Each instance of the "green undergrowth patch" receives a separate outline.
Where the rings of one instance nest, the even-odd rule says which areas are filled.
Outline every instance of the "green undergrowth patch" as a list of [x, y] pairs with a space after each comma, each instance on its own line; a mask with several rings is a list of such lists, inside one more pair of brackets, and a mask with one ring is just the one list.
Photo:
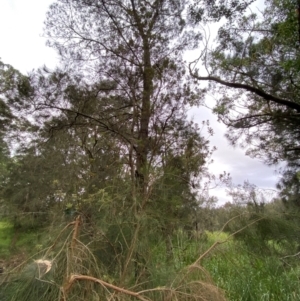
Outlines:
[[[272, 256], [253, 252], [247, 248], [243, 242], [237, 241], [230, 241], [218, 247], [203, 261], [203, 265], [208, 271], [217, 285], [226, 291], [227, 298], [231, 301], [293, 301], [300, 300], [300, 289], [299, 284], [300, 270], [298, 266], [288, 264], [277, 256], [273, 255]], [[214, 236], [208, 234], [210, 238]]]
[[14, 231], [13, 230], [13, 225], [8, 222], [4, 221], [3, 221], [1, 222], [0, 223], [0, 255], [1, 257], [5, 257], [9, 256], [9, 249], [13, 235]]
[[15, 245], [16, 250], [17, 249], [23, 249], [28, 250], [30, 254], [32, 250], [33, 252], [39, 251], [42, 247], [43, 249], [42, 240], [43, 232], [32, 229], [33, 230], [28, 230], [16, 233], [17, 237]]
[[18, 229], [14, 228], [13, 224], [9, 222], [5, 221], [0, 221], [0, 259], [8, 259], [12, 256], [20, 254], [20, 253], [25, 254], [32, 254], [39, 251], [43, 247], [42, 242], [43, 233], [41, 229]]
[[285, 269], [277, 258], [260, 258], [250, 257], [246, 254], [241, 253], [227, 254], [216, 254], [205, 261], [204, 265], [218, 286], [224, 289], [227, 293], [228, 300], [237, 301], [247, 300], [269, 301], [300, 300], [299, 280], [298, 279], [299, 273], [293, 269]]
[[[178, 231], [173, 239], [174, 266], [177, 271], [193, 263], [200, 256], [210, 249], [206, 256], [201, 261], [202, 266], [208, 271], [214, 282], [217, 286], [225, 291], [228, 301], [296, 301], [300, 300], [300, 288], [299, 284], [300, 274], [300, 265], [297, 260], [290, 261], [284, 260], [277, 252], [271, 253], [257, 252], [250, 249], [245, 242], [236, 240], [223, 232], [207, 232], [198, 239], [193, 237], [189, 237], [185, 232]], [[164, 259], [159, 257], [158, 264], [160, 273], [168, 274], [168, 267], [164, 264]], [[155, 254], [164, 254], [165, 250], [162, 244]], [[209, 248], [216, 242], [221, 242], [211, 249]]]

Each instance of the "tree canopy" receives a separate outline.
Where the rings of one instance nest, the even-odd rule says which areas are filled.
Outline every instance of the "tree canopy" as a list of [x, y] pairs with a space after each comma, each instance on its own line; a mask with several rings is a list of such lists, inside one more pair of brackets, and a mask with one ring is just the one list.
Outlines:
[[214, 111], [218, 116], [228, 127], [227, 137], [234, 146], [238, 143], [247, 148], [247, 155], [260, 158], [270, 165], [282, 162], [288, 162], [286, 176], [298, 170], [299, 164], [299, 133], [298, 129], [300, 108], [299, 95], [299, 30], [300, 26], [299, 17], [299, 4], [295, 1], [271, 1], [265, 1], [263, 12], [252, 12], [229, 19], [227, 23], [219, 29], [215, 47], [209, 51], [209, 45], [202, 53], [201, 58], [206, 68], [194, 70], [190, 64], [190, 71], [193, 77], [200, 81], [209, 81], [210, 88], [220, 93]]

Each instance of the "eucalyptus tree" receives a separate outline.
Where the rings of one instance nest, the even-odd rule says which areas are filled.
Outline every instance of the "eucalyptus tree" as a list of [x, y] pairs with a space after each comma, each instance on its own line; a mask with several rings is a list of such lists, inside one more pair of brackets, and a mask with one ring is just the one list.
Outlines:
[[[182, 213], [186, 203], [195, 203], [194, 190], [197, 186], [196, 182], [207, 172], [204, 166], [211, 152], [207, 141], [194, 123], [187, 121], [186, 105], [199, 105], [201, 97], [186, 71], [186, 65], [182, 57], [185, 50], [196, 48], [201, 37], [187, 18], [188, 2], [181, 0], [129, 1], [113, 0], [109, 1], [59, 0], [50, 7], [45, 24], [45, 32], [49, 39], [48, 44], [57, 49], [61, 57], [62, 67], [52, 72], [42, 70], [32, 76], [32, 84], [35, 88], [33, 100], [36, 122], [42, 124], [48, 121], [48, 129], [54, 133], [59, 130], [66, 131], [72, 130], [79, 135], [73, 139], [81, 139], [86, 157], [90, 156], [92, 168], [98, 169], [112, 158], [110, 148], [119, 150], [117, 164], [118, 168], [112, 163], [111, 168], [119, 172], [116, 188], [109, 192], [108, 184], [104, 191], [109, 193], [110, 201], [96, 204], [103, 215], [97, 220], [98, 228], [97, 246], [106, 254], [101, 260], [108, 264], [114, 277], [118, 277], [121, 286], [134, 275], [137, 283], [148, 270], [151, 256], [149, 250], [152, 238], [157, 240], [162, 228], [171, 225], [171, 235], [174, 228], [164, 211], [171, 207], [172, 219], [182, 217], [176, 214], [176, 206]], [[94, 160], [98, 146], [101, 147], [101, 141], [105, 141], [108, 148], [104, 150], [108, 155], [99, 156], [99, 160]], [[90, 195], [89, 200], [94, 201], [98, 194], [96, 188]], [[164, 194], [161, 188], [168, 186], [168, 195]], [[60, 118], [68, 114], [67, 120]], [[123, 187], [122, 191], [118, 190], [118, 186]], [[158, 232], [152, 231], [155, 226]], [[58, 117], [55, 121], [53, 115]], [[108, 260], [113, 256], [114, 260]]]
[[[172, 147], [167, 141], [175, 138], [175, 129], [172, 123], [186, 118], [185, 104], [198, 104], [201, 98], [192, 92], [191, 84], [185, 73], [186, 69], [182, 56], [184, 50], [196, 47], [201, 35], [193, 30], [186, 19], [186, 1], [166, 1], [162, 0], [150, 1], [122, 1], [118, 0], [106, 1], [71, 1], [59, 0], [50, 7], [45, 24], [45, 32], [49, 39], [48, 44], [58, 50], [67, 70], [77, 82], [74, 86], [80, 86], [92, 93], [97, 106], [92, 106], [86, 111], [90, 101], [87, 97], [85, 101], [70, 94], [70, 89], [62, 86], [61, 81], [56, 81], [56, 87], [60, 86], [57, 94], [50, 93], [51, 84], [40, 93], [45, 99], [38, 99], [37, 106], [40, 110], [47, 108], [73, 111], [75, 126], [79, 116], [87, 122], [97, 123], [103, 132], [110, 134], [124, 152], [123, 157], [132, 181], [137, 183], [138, 188], [136, 192], [146, 200], [151, 180], [150, 174], [153, 167], [161, 165], [163, 148]], [[72, 100], [72, 107], [65, 103], [66, 93]]]

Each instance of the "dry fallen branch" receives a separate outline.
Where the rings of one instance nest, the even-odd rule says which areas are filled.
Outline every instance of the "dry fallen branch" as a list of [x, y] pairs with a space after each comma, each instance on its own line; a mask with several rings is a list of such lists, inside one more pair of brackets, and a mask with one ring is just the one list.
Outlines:
[[127, 295], [132, 296], [142, 301], [149, 301], [149, 299], [142, 296], [141, 296], [139, 292], [134, 292], [114, 285], [97, 278], [90, 276], [83, 275], [79, 275], [73, 274], [75, 275], [71, 275], [67, 284], [63, 289], [64, 295], [66, 294], [68, 290], [70, 290], [75, 281], [85, 280], [94, 282], [99, 284], [107, 288], [112, 289], [120, 293], [126, 294]]
[[81, 222], [81, 218], [80, 215], [78, 215], [75, 221], [75, 223], [73, 233], [71, 245], [71, 248], [74, 249], [75, 245], [79, 232], [79, 227]]

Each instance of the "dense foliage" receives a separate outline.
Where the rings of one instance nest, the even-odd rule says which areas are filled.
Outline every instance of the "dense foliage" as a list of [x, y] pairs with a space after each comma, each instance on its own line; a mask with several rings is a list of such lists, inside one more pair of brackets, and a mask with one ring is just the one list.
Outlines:
[[299, 133], [298, 129], [300, 108], [299, 97], [299, 52], [300, 34], [299, 3], [295, 1], [279, 1], [267, 0], [263, 11], [244, 14], [230, 20], [218, 30], [216, 46], [210, 51], [209, 45], [202, 51], [201, 59], [205, 63], [207, 74], [203, 73], [202, 69], [195, 72], [190, 69], [193, 77], [200, 81], [210, 81], [210, 89], [215, 89], [220, 95], [214, 110], [218, 117], [230, 128], [226, 136], [234, 146], [238, 143], [247, 148], [247, 153], [251, 156], [261, 158], [268, 164], [275, 164], [285, 161], [287, 165], [283, 179], [279, 186], [282, 191], [282, 195], [286, 200], [297, 199], [290, 196], [298, 193], [299, 187], [297, 177], [299, 166]]
[[[159, 0], [57, 0], [50, 7], [44, 24], [49, 46], [55, 48], [62, 62], [54, 71], [45, 67], [25, 76], [9, 65], [0, 62], [0, 201], [1, 217], [6, 220], [0, 226], [5, 237], [0, 235], [0, 257], [7, 261], [0, 291], [2, 300], [203, 300], [297, 300], [300, 293], [295, 279], [299, 276], [297, 259], [299, 244], [298, 197], [300, 192], [298, 130], [300, 106], [298, 91], [300, 29], [299, 4], [286, 0], [267, 0], [261, 14], [255, 14], [247, 8], [255, 1]], [[215, 148], [208, 144], [213, 131], [205, 119], [200, 126], [187, 118], [187, 111], [190, 107], [204, 105], [206, 91], [218, 92], [218, 99], [214, 111], [228, 127], [228, 139], [234, 145], [241, 141], [250, 155], [263, 158], [267, 164], [287, 162], [284, 176], [278, 186], [282, 191], [279, 197], [268, 200], [266, 194], [247, 182], [242, 186], [230, 185], [228, 174], [212, 175], [207, 170]], [[233, 202], [216, 208], [217, 199], [209, 196], [210, 184], [219, 181], [226, 184]], [[213, 50], [207, 43], [204, 27], [222, 21]], [[185, 51], [200, 49], [203, 66], [199, 69], [192, 63], [188, 66], [184, 59]], [[243, 287], [248, 280], [245, 276], [247, 268], [252, 282]], [[210, 83], [204, 88], [200, 87], [201, 80]], [[35, 260], [20, 262], [27, 256]]]

